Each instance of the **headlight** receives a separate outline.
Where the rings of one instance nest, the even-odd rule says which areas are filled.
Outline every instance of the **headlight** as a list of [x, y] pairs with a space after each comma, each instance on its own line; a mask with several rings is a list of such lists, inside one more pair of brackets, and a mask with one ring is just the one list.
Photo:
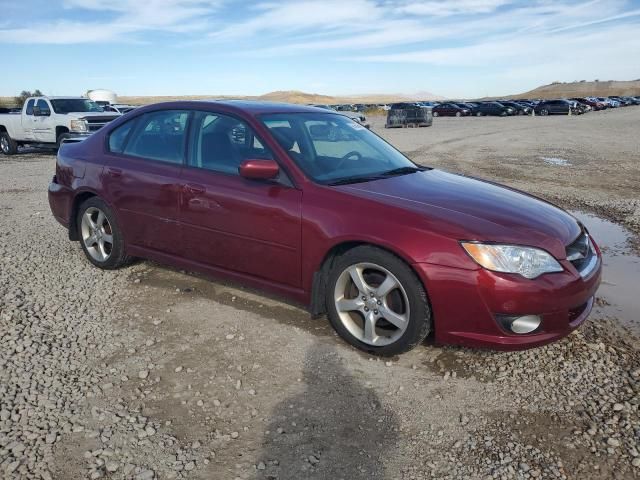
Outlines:
[[545, 251], [537, 248], [511, 245], [503, 245], [472, 243], [463, 242], [462, 245], [468, 254], [480, 265], [489, 270], [499, 272], [519, 274], [526, 278], [531, 279], [535, 278], [545, 273], [560, 272], [564, 270], [555, 258]]
[[76, 120], [71, 120], [70, 125], [70, 127], [71, 131], [78, 132], [86, 132], [88, 129], [86, 120], [80, 119]]

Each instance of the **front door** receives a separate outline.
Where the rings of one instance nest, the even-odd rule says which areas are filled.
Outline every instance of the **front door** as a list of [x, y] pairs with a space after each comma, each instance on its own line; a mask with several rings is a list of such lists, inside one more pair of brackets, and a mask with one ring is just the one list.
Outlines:
[[38, 109], [40, 113], [38, 116], [33, 115], [33, 132], [35, 141], [45, 143], [52, 143], [56, 141], [55, 127], [52, 118], [52, 111], [50, 105], [47, 100], [41, 98], [37, 100], [35, 105]]
[[248, 180], [239, 176], [238, 167], [246, 159], [274, 159], [273, 154], [267, 150], [246, 123], [234, 117], [208, 112], [197, 112], [194, 116], [189, 143], [189, 158], [182, 175], [182, 188], [180, 204], [180, 220], [187, 253], [191, 260], [205, 265], [249, 275], [287, 286], [301, 287], [300, 262], [301, 242], [301, 208], [302, 192], [291, 185], [283, 171], [277, 181]]
[[137, 117], [115, 129], [109, 136], [109, 151], [103, 172], [104, 196], [116, 210], [127, 244], [162, 253], [173, 254], [180, 252], [182, 247], [178, 219], [180, 187], [180, 178], [185, 156], [186, 132], [190, 112], [178, 110], [165, 110], [149, 113]]

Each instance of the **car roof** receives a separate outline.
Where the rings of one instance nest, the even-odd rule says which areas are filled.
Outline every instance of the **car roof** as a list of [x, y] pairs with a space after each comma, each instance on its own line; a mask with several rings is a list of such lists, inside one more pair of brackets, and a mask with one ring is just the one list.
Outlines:
[[151, 104], [137, 109], [142, 112], [151, 110], [166, 109], [201, 109], [208, 106], [213, 107], [221, 107], [226, 111], [248, 114], [253, 116], [263, 114], [288, 113], [313, 113], [336, 114], [341, 113], [327, 109], [297, 104], [261, 101], [239, 100], [190, 100], [188, 101], [176, 101]]

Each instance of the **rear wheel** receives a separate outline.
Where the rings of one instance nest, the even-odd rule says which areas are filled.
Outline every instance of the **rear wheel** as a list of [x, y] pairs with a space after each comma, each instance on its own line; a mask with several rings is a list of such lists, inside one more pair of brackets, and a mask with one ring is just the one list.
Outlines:
[[419, 279], [407, 264], [393, 254], [372, 246], [361, 246], [350, 250], [337, 259], [329, 277], [326, 302], [329, 320], [338, 334], [350, 344], [360, 349], [376, 355], [394, 355], [410, 350], [423, 341], [431, 329], [431, 314], [426, 293]]
[[97, 267], [104, 269], [116, 269], [124, 265], [129, 261], [124, 248], [124, 239], [114, 214], [105, 202], [97, 197], [92, 197], [84, 202], [78, 210], [78, 215], [76, 223], [78, 227], [78, 236], [84, 252], [88, 260]]
[[462, 113], [461, 115], [461, 112], [457, 111], [459, 112], [456, 112], [455, 116], [457, 117], [461, 117]]
[[0, 150], [3, 154], [8, 156], [17, 153], [17, 144], [10, 136], [7, 131], [2, 131], [4, 132], [0, 132]]
[[438, 117], [439, 115], [440, 114], [436, 111], [433, 112], [433, 117]]

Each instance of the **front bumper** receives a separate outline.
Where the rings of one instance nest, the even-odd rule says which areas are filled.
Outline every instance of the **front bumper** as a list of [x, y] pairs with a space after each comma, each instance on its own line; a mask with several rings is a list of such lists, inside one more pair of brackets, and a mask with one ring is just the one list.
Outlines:
[[[456, 344], [471, 347], [481, 347], [499, 350], [519, 350], [543, 345], [562, 338], [580, 326], [590, 313], [601, 278], [602, 262], [599, 255], [597, 265], [589, 277], [584, 280], [569, 262], [563, 261], [564, 272], [543, 275], [533, 280], [526, 279], [517, 275], [496, 273], [484, 269], [468, 270], [430, 264], [415, 264], [414, 267], [423, 281], [430, 299], [434, 324], [436, 342], [444, 344]], [[504, 330], [495, 319], [496, 314], [509, 315], [541, 315], [543, 320], [540, 327], [530, 334], [517, 334]]]

